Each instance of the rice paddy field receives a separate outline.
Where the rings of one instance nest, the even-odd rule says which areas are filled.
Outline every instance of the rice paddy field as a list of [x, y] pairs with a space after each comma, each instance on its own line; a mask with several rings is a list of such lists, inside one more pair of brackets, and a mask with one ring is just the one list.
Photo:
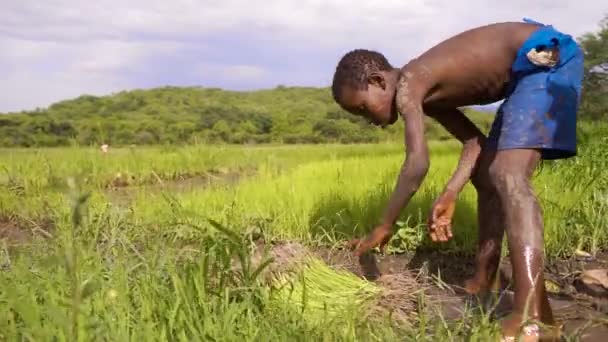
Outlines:
[[[354, 260], [341, 247], [347, 239], [366, 234], [380, 218], [404, 156], [403, 145], [187, 146], [112, 148], [105, 154], [95, 148], [0, 149], [0, 340], [15, 341], [413, 341], [426, 340], [489, 341], [499, 335], [493, 315], [458, 296], [459, 277], [470, 274], [477, 234], [475, 190], [468, 184], [458, 201], [452, 242], [436, 245], [427, 238], [424, 223], [431, 204], [455, 169], [461, 146], [453, 141], [431, 142], [431, 168], [424, 184], [401, 215], [398, 230], [385, 254], [369, 256], [378, 269], [376, 277], [367, 277], [360, 260]], [[581, 340], [588, 328], [607, 325], [606, 307], [589, 304], [571, 285], [585, 264], [574, 257], [584, 252], [599, 263], [608, 245], [608, 153], [605, 127], [585, 127], [578, 158], [542, 164], [533, 180], [544, 212], [548, 280], [558, 316], [571, 323], [567, 340]], [[462, 310], [456, 313], [437, 298], [447, 298]], [[574, 308], [561, 316], [558, 303], [570, 303]]]

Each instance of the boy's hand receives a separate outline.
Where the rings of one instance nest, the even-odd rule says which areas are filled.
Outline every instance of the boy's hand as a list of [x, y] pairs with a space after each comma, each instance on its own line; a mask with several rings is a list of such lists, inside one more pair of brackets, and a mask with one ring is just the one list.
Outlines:
[[445, 242], [452, 238], [451, 223], [453, 215], [455, 210], [456, 194], [454, 191], [449, 190], [445, 190], [435, 202], [433, 205], [430, 216], [428, 220], [428, 228], [431, 239], [435, 242]]
[[379, 246], [381, 251], [383, 252], [386, 245], [389, 241], [392, 236], [392, 225], [388, 224], [381, 224], [374, 229], [365, 239], [354, 239], [348, 242], [349, 249], [355, 249], [355, 255], [360, 256], [369, 250]]

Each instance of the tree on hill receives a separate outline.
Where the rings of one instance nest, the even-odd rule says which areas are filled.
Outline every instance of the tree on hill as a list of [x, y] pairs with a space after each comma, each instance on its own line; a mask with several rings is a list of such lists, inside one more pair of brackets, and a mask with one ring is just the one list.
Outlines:
[[[153, 89], [125, 91], [102, 97], [83, 95], [75, 99], [58, 102], [48, 108], [0, 116], [0, 147], [20, 146], [24, 147], [69, 145], [74, 142], [84, 145], [97, 145], [108, 142], [113, 145], [152, 144], [226, 143], [356, 143], [392, 140], [401, 142], [403, 138], [403, 125], [399, 123], [383, 130], [368, 124], [364, 119], [345, 112], [332, 100], [330, 88], [292, 87], [279, 86], [273, 89], [247, 92], [228, 91], [214, 88], [186, 87], [165, 87]], [[598, 120], [608, 118], [608, 16], [601, 22], [598, 32], [583, 35], [579, 41], [585, 52], [585, 67], [584, 90], [580, 113], [582, 120]], [[448, 132], [428, 117], [425, 122], [428, 139], [452, 139]], [[485, 133], [489, 130], [493, 116], [467, 109], [467, 114]]]
[[598, 32], [585, 34], [578, 40], [585, 53], [585, 72], [583, 88], [583, 96], [581, 106], [581, 116], [596, 120], [608, 118], [608, 15], [600, 22], [600, 28]]

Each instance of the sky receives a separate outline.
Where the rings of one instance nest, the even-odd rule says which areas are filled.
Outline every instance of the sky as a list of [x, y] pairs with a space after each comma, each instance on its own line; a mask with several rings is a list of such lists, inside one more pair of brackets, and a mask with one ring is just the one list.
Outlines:
[[548, 24], [576, 37], [584, 33], [596, 31], [602, 18], [608, 14], [608, 3], [604, 0], [512, 0], [508, 1], [484, 0], [309, 0], [101, 0], [94, 1], [72, 0], [0, 0], [0, 113], [48, 107], [52, 103], [86, 94], [101, 96], [124, 90], [171, 86], [198, 86], [240, 90], [272, 88], [278, 85], [295, 86], [329, 86], [337, 62], [344, 53], [356, 48], [372, 49], [384, 53], [393, 65], [400, 66], [446, 38], [473, 27], [501, 21], [518, 21], [526, 17]]

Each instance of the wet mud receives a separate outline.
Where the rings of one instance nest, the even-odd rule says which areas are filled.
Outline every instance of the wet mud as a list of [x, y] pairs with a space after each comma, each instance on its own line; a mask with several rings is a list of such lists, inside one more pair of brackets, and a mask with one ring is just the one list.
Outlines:
[[9, 246], [16, 246], [24, 244], [31, 240], [31, 232], [21, 227], [15, 222], [7, 218], [0, 218], [0, 241], [4, 242]]
[[235, 169], [221, 168], [217, 168], [196, 172], [191, 172], [172, 175], [170, 177], [160, 176], [154, 172], [144, 180], [136, 181], [135, 176], [121, 173], [117, 173], [112, 180], [105, 185], [105, 190], [115, 190], [125, 188], [166, 188], [169, 190], [187, 190], [192, 185], [212, 184], [218, 182], [222, 182], [233, 183], [245, 176], [250, 176], [256, 173], [255, 167], [240, 167]]
[[53, 236], [54, 224], [51, 219], [45, 218], [35, 221], [28, 221], [15, 217], [0, 216], [0, 243], [9, 248], [24, 246], [28, 245], [34, 237], [38, 236], [44, 238], [52, 238]]
[[[513, 299], [511, 284], [511, 267], [507, 259], [502, 262], [500, 268], [501, 285], [499, 290], [492, 294], [481, 297], [467, 295], [463, 289], [464, 281], [473, 275], [474, 260], [472, 257], [426, 251], [411, 254], [391, 255], [377, 255], [369, 254], [358, 259], [354, 257], [350, 251], [325, 248], [318, 248], [314, 252], [333, 267], [348, 270], [364, 278], [374, 281], [388, 275], [404, 273], [412, 275], [420, 285], [425, 287], [425, 294], [440, 316], [447, 320], [457, 320], [467, 311], [477, 307], [497, 318], [504, 316], [511, 311]], [[549, 291], [550, 303], [557, 321], [562, 327], [563, 334], [570, 340], [590, 342], [601, 341], [608, 341], [608, 298], [592, 296], [578, 290], [576, 284], [582, 271], [588, 269], [608, 269], [608, 254], [601, 254], [589, 261], [576, 258], [568, 259], [549, 260], [545, 270]]]
[[152, 193], [156, 192], [181, 193], [198, 190], [220, 185], [231, 186], [236, 184], [244, 178], [250, 177], [256, 174], [256, 169], [252, 168], [242, 168], [233, 170], [223, 169], [214, 169], [202, 172], [188, 174], [184, 174], [172, 179], [164, 180], [160, 178], [155, 178], [141, 185], [134, 185], [127, 181], [120, 179], [116, 179], [108, 184], [105, 188], [105, 192], [111, 202], [120, 205], [127, 205], [132, 202], [138, 193], [143, 192], [147, 192]]

